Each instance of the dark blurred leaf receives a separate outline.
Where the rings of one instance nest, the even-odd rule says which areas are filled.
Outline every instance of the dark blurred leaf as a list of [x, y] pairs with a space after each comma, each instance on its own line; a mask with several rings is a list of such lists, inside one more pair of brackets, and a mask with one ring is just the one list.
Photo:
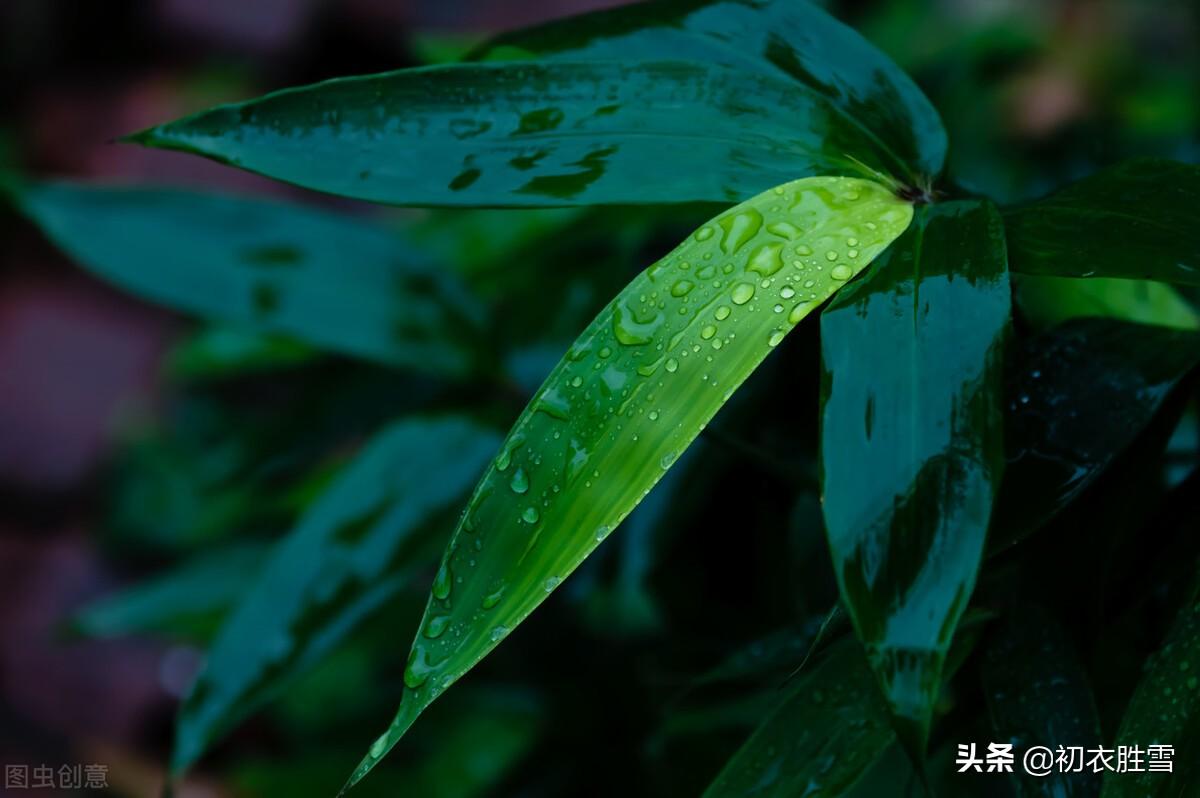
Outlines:
[[1013, 354], [1005, 435], [1008, 463], [988, 548], [995, 552], [1031, 534], [1078, 496], [1144, 430], [1174, 386], [1200, 362], [1200, 333], [1101, 319], [1079, 319], [1021, 342]]
[[1200, 285], [1200, 167], [1161, 159], [1135, 159], [1098, 173], [1033, 203], [1008, 210], [1005, 214], [1012, 271], [1070, 277], [1121, 277]]
[[[812, 124], [826, 115], [807, 121], [793, 119], [797, 136], [806, 136], [814, 152], [825, 149], [820, 142], [847, 126], [858, 126], [867, 131], [873, 145], [864, 151], [845, 151], [880, 171], [916, 182], [939, 173], [945, 156], [946, 135], [936, 111], [906, 73], [869, 42], [813, 4], [799, 0], [671, 0], [642, 3], [577, 16], [501, 36], [480, 48], [472, 57], [488, 60], [540, 57], [562, 60], [647, 60], [678, 59], [723, 65], [742, 72], [781, 77], [796, 83], [836, 109], [826, 130]], [[839, 173], [846, 165], [833, 161], [827, 171]]]
[[1132, 772], [1106, 774], [1102, 794], [1104, 798], [1183, 798], [1196, 795], [1200, 782], [1200, 598], [1194, 589], [1178, 615], [1164, 645], [1147, 664], [1145, 673], [1130, 702], [1114, 742], [1115, 746], [1139, 746], [1143, 753], [1142, 766], [1148, 771], [1150, 765], [1149, 745], [1173, 746], [1172, 772]]
[[440, 374], [463, 376], [474, 366], [473, 337], [480, 310], [451, 276], [430, 266], [429, 261], [388, 231], [365, 222], [302, 207], [233, 196], [164, 189], [109, 188], [59, 183], [28, 186], [16, 195], [22, 210], [83, 267], [141, 297], [200, 317], [238, 323], [252, 329], [286, 334], [320, 348]]
[[290, 535], [276, 547], [261, 575], [223, 627], [208, 655], [205, 667], [181, 709], [172, 764], [177, 772], [192, 764], [216, 738], [285, 685], [285, 681], [318, 661], [364, 618], [381, 605], [418, 570], [429, 565], [442, 541], [438, 535], [421, 534], [463, 495], [500, 442], [492, 432], [464, 419], [447, 418], [402, 420], [377, 435], [314, 504]]
[[[495, 785], [527, 754], [544, 728], [544, 711], [534, 696], [518, 688], [466, 689], [460, 701], [452, 705], [453, 717], [440, 717], [433, 743], [401, 767], [386, 768], [361, 791], [364, 798], [377, 795], [383, 798], [470, 798], [494, 794]], [[247, 795], [276, 796], [326, 796], [335, 793], [354, 757], [343, 752], [331, 753], [325, 751], [279, 761], [253, 761], [236, 766], [231, 780]]]
[[[991, 721], [997, 741], [1012, 743], [1016, 752], [1023, 752], [1031, 746], [1097, 748], [1101, 741], [1099, 721], [1088, 678], [1063, 628], [1045, 611], [1030, 605], [1017, 605], [1009, 610], [1007, 620], [985, 647], [982, 675]], [[1042, 778], [1029, 775], [1019, 766], [1013, 770], [1022, 798], [1093, 798], [1100, 793], [1100, 777], [1092, 772], [1053, 772]]]
[[197, 556], [166, 572], [117, 591], [87, 605], [72, 618], [72, 630], [91, 637], [112, 637], [136, 634], [163, 633], [170, 636], [203, 639], [210, 637], [223, 615], [241, 596], [253, 581], [266, 558], [266, 545], [252, 543], [226, 547], [214, 552]]
[[222, 379], [247, 374], [291, 368], [309, 363], [320, 357], [320, 353], [309, 346], [291, 338], [259, 332], [232, 325], [215, 324], [205, 326], [185, 338], [174, 346], [168, 360], [168, 367], [173, 377], [186, 380]]
[[921, 207], [913, 227], [887, 251], [867, 276], [841, 293], [822, 314], [822, 464], [826, 529], [842, 596], [890, 705], [900, 737], [914, 759], [922, 758], [947, 649], [973, 589], [996, 490], [1004, 466], [1001, 427], [1003, 400], [1002, 352], [1010, 328], [1010, 293], [1001, 219], [989, 203], [963, 202]]
[[435, 698], [490, 652], [562, 582], [637, 505], [736, 390], [793, 327], [894, 240], [911, 221], [912, 208], [876, 183], [850, 178], [808, 178], [781, 185], [713, 219], [635, 279], [594, 320], [566, 354], [516, 422], [499, 456], [480, 482], [445, 553], [404, 677], [405, 689], [396, 718], [351, 777], [351, 785], [367, 774]]
[[708, 798], [732, 798], [747, 796], [791, 798], [801, 795], [840, 795], [851, 787], [894, 739], [885, 703], [881, 700], [857, 640], [845, 639], [832, 647], [815, 666], [801, 674], [778, 698], [778, 705], [728, 763], [704, 795]]
[[[247, 102], [222, 106], [139, 133], [131, 139], [145, 145], [189, 152], [306, 187], [365, 200], [403, 205], [507, 207], [739, 201], [772, 186], [783, 176], [864, 173], [854, 158], [870, 159], [879, 142], [859, 117], [865, 109], [839, 106], [812, 86], [758, 72], [740, 72], [709, 63], [674, 61], [634, 62], [457, 63], [344, 79], [282, 91]], [[822, 87], [835, 97], [841, 89]]]
[[1101, 317], [1145, 324], [1154, 324], [1182, 329], [1200, 329], [1200, 314], [1169, 284], [1151, 281], [1116, 278], [1077, 279], [1036, 275], [1022, 275], [1014, 280], [1014, 298], [1025, 319], [1039, 328], [1051, 327], [1074, 318]]

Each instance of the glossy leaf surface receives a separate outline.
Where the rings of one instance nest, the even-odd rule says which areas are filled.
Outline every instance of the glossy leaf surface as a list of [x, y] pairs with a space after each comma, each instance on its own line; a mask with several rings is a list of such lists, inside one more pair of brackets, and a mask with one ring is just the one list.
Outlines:
[[749, 374], [805, 315], [835, 292], [898, 236], [911, 221], [912, 208], [875, 183], [849, 178], [809, 178], [784, 184], [721, 214], [632, 281], [585, 330], [534, 396], [475, 492], [445, 554], [404, 678], [406, 689], [393, 725], [378, 739], [350, 781], [356, 782], [397, 742], [420, 712], [495, 646], [549, 595], [642, 499]]
[[1024, 341], [1013, 352], [1005, 435], [1008, 463], [989, 549], [998, 550], [1031, 534], [1084, 491], [1145, 429], [1175, 385], [1200, 362], [1200, 335], [1194, 332], [1102, 319], [1078, 319]]
[[757, 193], [787, 175], [862, 172], [852, 159], [868, 156], [875, 142], [863, 127], [846, 123], [842, 113], [817, 94], [782, 78], [695, 62], [665, 61], [627, 62], [580, 62], [454, 64], [342, 79], [278, 92], [244, 103], [222, 106], [136, 134], [134, 142], [193, 153], [309, 188], [382, 203], [435, 206], [537, 206], [738, 201]]
[[1200, 167], [1167, 160], [1149, 158], [1132, 160], [1079, 181], [1039, 201], [1007, 211], [1005, 215], [1013, 271], [1071, 277], [1121, 277], [1200, 285]]
[[[1065, 631], [1050, 615], [1036, 607], [1019, 606], [1010, 610], [1008, 618], [985, 647], [982, 675], [989, 713], [996, 740], [1013, 743], [1015, 751], [1023, 752], [1032, 746], [1097, 748], [1101, 742], [1100, 724], [1088, 677]], [[1087, 798], [1099, 794], [1100, 776], [1091, 772], [1052, 772], [1043, 777], [1029, 775], [1022, 767], [1016, 767], [1014, 773], [1022, 798]]]
[[1115, 746], [1140, 746], [1145, 754], [1144, 767], [1149, 768], [1147, 747], [1154, 745], [1173, 746], [1172, 772], [1134, 772], [1106, 774], [1101, 796], [1105, 798], [1157, 798], [1195, 795], [1200, 781], [1200, 675], [1200, 596], [1193, 589], [1190, 598], [1180, 610], [1164, 645], [1147, 664], [1145, 672], [1129, 704], [1116, 737]]
[[847, 791], [895, 738], [886, 707], [874, 685], [874, 677], [856, 640], [846, 639], [832, 646], [820, 661], [798, 677], [779, 697], [777, 708], [770, 713], [704, 793], [705, 798], [780, 797], [807, 795], [840, 795]]
[[[691, 0], [687, 2], [648, 2], [577, 16], [500, 36], [472, 54], [479, 59], [550, 58], [561, 60], [659, 60], [667, 58], [719, 64], [742, 72], [782, 77], [814, 95], [814, 102], [832, 107], [827, 129], [816, 129], [804, 119], [792, 119], [796, 136], [816, 142], [830, 136], [840, 139], [839, 128], [860, 127], [872, 143], [866, 150], [848, 153], [886, 173], [919, 182], [919, 175], [937, 175], [945, 157], [946, 135], [936, 111], [904, 71], [869, 42], [813, 4], [799, 0]], [[845, 168], [835, 161], [828, 167]]]
[[313, 664], [409, 580], [414, 572], [436, 560], [437, 536], [421, 534], [463, 496], [499, 443], [493, 432], [467, 420], [448, 418], [400, 421], [376, 435], [314, 503], [295, 528], [271, 554], [261, 574], [224, 625], [208, 653], [205, 666], [181, 709], [172, 764], [176, 772], [189, 766], [217, 738], [291, 678]]
[[1004, 462], [1002, 427], [1003, 387], [1002, 352], [1010, 325], [1010, 292], [1000, 217], [988, 203], [964, 202], [922, 207], [909, 231], [883, 256], [866, 278], [841, 293], [821, 315], [823, 369], [821, 462], [827, 535], [842, 596], [892, 711], [900, 737], [915, 759], [923, 752], [947, 650], [972, 591]]
[[149, 301], [205, 318], [234, 322], [256, 330], [287, 334], [322, 349], [458, 377], [471, 369], [477, 309], [460, 286], [385, 229], [364, 222], [298, 206], [232, 196], [166, 189], [110, 188], [60, 183], [30, 186], [16, 194], [21, 209], [71, 257], [94, 274]]

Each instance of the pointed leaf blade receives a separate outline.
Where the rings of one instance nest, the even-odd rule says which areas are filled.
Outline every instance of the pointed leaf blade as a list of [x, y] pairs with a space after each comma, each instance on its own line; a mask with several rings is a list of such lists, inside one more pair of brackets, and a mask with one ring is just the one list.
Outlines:
[[147, 300], [202, 317], [239, 323], [249, 329], [285, 334], [323, 349], [451, 376], [465, 376], [474, 364], [473, 330], [462, 321], [478, 311], [464, 288], [387, 230], [368, 223], [299, 206], [234, 196], [172, 189], [103, 187], [66, 183], [49, 183], [25, 187], [14, 193], [20, 208], [78, 263], [101, 278]]
[[1005, 215], [1013, 272], [1069, 277], [1110, 277], [1154, 280], [1200, 286], [1200, 167], [1169, 160], [1146, 158], [1126, 162], [1074, 183], [1043, 199], [1008, 210]]
[[915, 760], [922, 757], [945, 658], [957, 623], [971, 594], [1004, 461], [1001, 428], [1003, 393], [1002, 352], [1010, 325], [1010, 296], [1002, 227], [991, 204], [964, 202], [922, 207], [913, 225], [862, 281], [841, 293], [821, 315], [823, 369], [821, 461], [827, 534], [842, 597], [890, 706], [899, 736]]
[[454, 506], [477, 476], [500, 441], [492, 431], [466, 419], [449, 417], [398, 421], [375, 436], [314, 503], [295, 528], [271, 553], [263, 570], [222, 627], [207, 655], [205, 666], [180, 710], [172, 766], [177, 773], [187, 768], [217, 739], [294, 677], [316, 662], [409, 580], [415, 572], [435, 560], [437, 539], [420, 533]]
[[737, 201], [775, 184], [779, 174], [861, 174], [853, 158], [868, 157], [877, 145], [862, 124], [848, 124], [824, 96], [782, 78], [696, 62], [614, 62], [469, 63], [417, 68], [337, 80], [279, 91], [247, 102], [221, 106], [139, 133], [130, 140], [146, 145], [189, 152], [308, 188], [376, 202], [406, 205], [519, 207]]
[[912, 208], [875, 183], [851, 178], [807, 178], [779, 186], [720, 215], [639, 276], [592, 322], [534, 396], [475, 492], [448, 547], [405, 673], [405, 692], [395, 720], [349, 780], [357, 782], [396, 743], [422, 710], [501, 641], [609, 534], [652, 487], [735, 390], [791, 328], [887, 246], [911, 221]]

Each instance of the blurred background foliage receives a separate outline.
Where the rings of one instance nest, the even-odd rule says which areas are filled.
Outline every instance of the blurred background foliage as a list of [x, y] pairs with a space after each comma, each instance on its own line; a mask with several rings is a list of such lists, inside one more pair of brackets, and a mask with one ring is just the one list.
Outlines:
[[[126, 297], [73, 267], [35, 228], [7, 209], [0, 211], [0, 752], [0, 762], [106, 762], [115, 795], [154, 795], [164, 779], [175, 709], [217, 628], [254, 585], [271, 548], [303, 520], [368, 437], [396, 418], [464, 417], [488, 436], [501, 434], [580, 329], [619, 288], [714, 211], [708, 208], [437, 212], [385, 209], [311, 194], [187, 156], [114, 144], [116, 136], [214, 104], [316, 80], [456, 58], [489, 33], [613, 3], [590, 0], [405, 0], [141, 0], [7, 0], [0, 8], [0, 169], [13, 174], [211, 188], [305, 203], [384, 223], [414, 256], [456, 279], [482, 301], [456, 310], [484, 331], [466, 378], [360, 361], [227, 324], [205, 325]], [[818, 324], [803, 324], [732, 400], [688, 455], [571, 581], [431, 713], [359, 790], [365, 795], [468, 796], [699, 795], [786, 690], [821, 671], [791, 672], [844, 621], [829, 614], [838, 597], [823, 534], [817, 483]], [[958, 189], [1017, 203], [1135, 154], [1200, 161], [1200, 3], [1168, 0], [846, 0], [824, 3], [912, 73], [942, 114], [952, 142], [948, 176]], [[1146, 656], [1160, 644], [1195, 575], [1199, 438], [1194, 385], [1188, 382], [1078, 505], [1019, 548], [997, 552], [978, 585], [977, 606], [1008, 606], [1018, 597], [1052, 609], [1056, 622], [1029, 610], [1030, 625], [1064, 644], [1046, 666], [1078, 669], [1095, 690], [1095, 732], [1111, 740]], [[179, 796], [331, 795], [393, 712], [409, 643], [458, 501], [425, 518], [400, 579], [333, 648], [251, 702], [261, 709], [230, 732], [179, 789]], [[944, 694], [929, 776], [942, 795], [1013, 795], [1006, 780], [944, 780], [956, 743], [995, 738], [983, 697], [994, 686], [1038, 679], [1005, 671], [1003, 652], [1042, 643], [1015, 630], [991, 636], [985, 650], [966, 649]], [[1018, 328], [1030, 332], [1080, 314], [1196, 326], [1195, 289], [1169, 294], [1094, 280], [1085, 291], [1049, 277], [1016, 281]], [[886, 733], [878, 745], [889, 748], [854, 794], [864, 796], [918, 794], [918, 782]]]

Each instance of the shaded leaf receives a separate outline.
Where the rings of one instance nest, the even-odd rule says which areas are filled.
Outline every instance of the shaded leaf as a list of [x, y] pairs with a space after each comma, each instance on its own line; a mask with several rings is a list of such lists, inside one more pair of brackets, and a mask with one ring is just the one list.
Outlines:
[[667, 58], [719, 64], [746, 73], [757, 73], [790, 80], [835, 109], [828, 128], [815, 127], [811, 121], [793, 120], [796, 135], [816, 143], [809, 149], [820, 150], [819, 142], [844, 126], [861, 127], [874, 145], [863, 152], [848, 152], [878, 170], [917, 182], [940, 171], [945, 156], [946, 135], [936, 111], [904, 71], [870, 43], [812, 3], [795, 0], [691, 0], [687, 2], [647, 2], [585, 14], [502, 35], [477, 50], [472, 57], [480, 59], [549, 58], [560, 60], [661, 60]]
[[[1103, 798], [1157, 798], [1194, 795], [1200, 780], [1200, 671], [1200, 599], [1195, 590], [1180, 610], [1164, 645], [1151, 659], [1126, 711], [1115, 740], [1114, 746], [1140, 746], [1144, 753], [1152, 745], [1173, 746], [1173, 772], [1131, 772], [1106, 774], [1102, 794]], [[1142, 766], [1149, 766], [1147, 753]]]
[[174, 345], [168, 360], [168, 368], [173, 377], [186, 380], [223, 379], [247, 374], [286, 369], [310, 363], [319, 358], [320, 353], [309, 346], [287, 337], [258, 332], [231, 325], [214, 324], [203, 327]]
[[448, 418], [403, 420], [380, 432], [331, 484], [271, 555], [261, 575], [222, 628], [207, 656], [206, 664], [180, 712], [172, 764], [177, 772], [192, 764], [215, 739], [330, 650], [359, 623], [434, 559], [439, 538], [421, 534], [463, 495], [499, 442], [493, 432], [470, 421]]
[[405, 691], [396, 718], [350, 779], [352, 784], [364, 776], [440, 693], [472, 667], [547, 597], [642, 499], [738, 387], [792, 327], [886, 247], [910, 223], [912, 208], [875, 183], [847, 178], [808, 178], [779, 186], [717, 217], [632, 281], [586, 329], [533, 398], [475, 492], [448, 547], [405, 673]]
[[1151, 281], [1116, 278], [1075, 279], [1034, 275], [1023, 275], [1014, 280], [1014, 298], [1024, 317], [1040, 328], [1050, 327], [1075, 318], [1102, 317], [1144, 324], [1154, 324], [1182, 329], [1200, 329], [1200, 314], [1169, 284]]
[[465, 322], [479, 312], [461, 287], [388, 231], [365, 222], [298, 206], [232, 196], [166, 189], [96, 187], [65, 183], [28, 186], [15, 195], [23, 211], [84, 268], [144, 299], [205, 318], [237, 323], [254, 330], [286, 334], [319, 348], [442, 374], [464, 376], [474, 365], [473, 323]]
[[226, 611], [234, 605], [252, 582], [265, 560], [266, 547], [259, 544], [243, 544], [224, 548], [216, 552], [197, 556], [163, 574], [144, 580], [90, 603], [76, 613], [69, 624], [74, 632], [93, 637], [110, 637], [157, 632], [171, 635], [206, 639]]
[[582, 62], [452, 64], [342, 79], [281, 91], [251, 101], [219, 107], [136, 134], [131, 140], [145, 145], [189, 152], [309, 188], [377, 202], [429, 206], [536, 206], [737, 201], [767, 188], [784, 175], [862, 172], [852, 157], [868, 156], [875, 144], [868, 130], [846, 123], [841, 112], [821, 96], [788, 80], [700, 63], [680, 62]]
[[815, 794], [837, 796], [850, 788], [894, 739], [886, 707], [874, 685], [874, 677], [856, 640], [846, 638], [831, 648], [815, 666], [801, 675], [772, 712], [731, 759], [705, 793], [705, 798], [732, 798], [736, 796], [787, 797]]
[[1005, 211], [1012, 271], [1070, 277], [1115, 277], [1200, 285], [1200, 167], [1162, 159], [1131, 160], [1074, 183], [1038, 201]]
[[[1064, 630], [1049, 614], [1035, 606], [1019, 605], [1009, 611], [1007, 620], [985, 647], [982, 677], [996, 741], [1012, 743], [1016, 752], [1022, 753], [1032, 746], [1097, 748], [1101, 741], [1099, 719], [1088, 678]], [[1098, 774], [1090, 772], [1053, 772], [1044, 777], [1031, 776], [1019, 765], [1013, 771], [1022, 797], [1081, 798], [1099, 795], [1100, 781]]]
[[1021, 342], [1011, 357], [1015, 365], [1009, 379], [1009, 407], [1005, 433], [1008, 464], [988, 548], [994, 552], [1033, 533], [1083, 492], [1145, 429], [1175, 385], [1200, 362], [1200, 335], [1194, 332], [1101, 319], [1079, 319]]
[[922, 207], [914, 224], [863, 280], [843, 291], [822, 314], [822, 473], [827, 534], [842, 597], [892, 711], [900, 737], [914, 759], [922, 758], [947, 649], [972, 591], [1004, 462], [1001, 424], [1003, 401], [1002, 351], [1010, 326], [1010, 293], [1000, 217], [988, 203], [962, 202]]

